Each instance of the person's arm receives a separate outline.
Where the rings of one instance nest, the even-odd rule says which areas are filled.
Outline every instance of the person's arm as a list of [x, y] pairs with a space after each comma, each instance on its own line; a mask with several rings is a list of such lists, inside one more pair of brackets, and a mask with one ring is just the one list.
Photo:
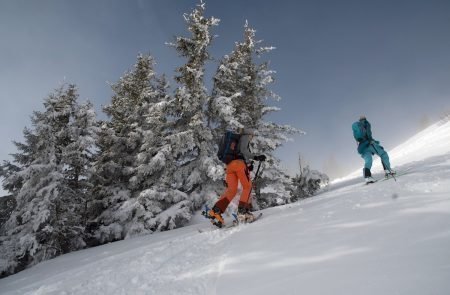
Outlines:
[[366, 131], [369, 142], [373, 141], [373, 139], [371, 129], [371, 125], [367, 120], [367, 124]]
[[253, 153], [252, 152], [250, 148], [250, 136], [246, 134], [244, 134], [243, 136], [242, 134], [239, 144], [239, 148], [240, 152], [244, 158], [248, 161], [252, 160], [261, 161], [265, 161], [266, 157], [265, 155], [257, 155]]

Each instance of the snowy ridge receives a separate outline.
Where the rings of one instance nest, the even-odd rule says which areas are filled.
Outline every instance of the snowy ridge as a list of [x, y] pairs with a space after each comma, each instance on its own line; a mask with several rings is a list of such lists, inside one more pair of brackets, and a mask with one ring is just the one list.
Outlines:
[[[0, 294], [180, 294], [261, 295], [270, 294], [347, 295], [351, 294], [378, 295], [398, 294], [403, 295], [450, 295], [450, 152], [449, 123], [440, 126], [434, 125], [391, 152], [393, 161], [400, 168], [408, 167], [409, 173], [399, 177], [397, 181], [389, 180], [369, 186], [363, 185], [360, 180], [351, 177], [334, 185], [326, 192], [301, 202], [264, 210], [264, 217], [257, 222], [226, 230], [214, 230], [207, 221], [176, 230], [122, 241], [61, 256], [9, 277], [0, 280]], [[198, 228], [206, 230], [199, 234]]]
[[392, 158], [396, 161], [396, 165], [403, 165], [412, 161], [420, 161], [430, 157], [441, 155], [450, 152], [450, 121], [445, 123], [439, 122], [429, 127], [401, 145], [392, 150]]

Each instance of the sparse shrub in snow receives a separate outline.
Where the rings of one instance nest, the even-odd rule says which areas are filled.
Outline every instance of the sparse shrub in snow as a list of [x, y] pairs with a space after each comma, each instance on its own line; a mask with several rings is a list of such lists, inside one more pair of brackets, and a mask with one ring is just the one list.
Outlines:
[[292, 179], [294, 188], [292, 192], [293, 200], [295, 201], [312, 196], [318, 191], [329, 184], [329, 177], [325, 174], [315, 170], [310, 169], [309, 165], [303, 164], [300, 156], [299, 161], [300, 173], [298, 174]]

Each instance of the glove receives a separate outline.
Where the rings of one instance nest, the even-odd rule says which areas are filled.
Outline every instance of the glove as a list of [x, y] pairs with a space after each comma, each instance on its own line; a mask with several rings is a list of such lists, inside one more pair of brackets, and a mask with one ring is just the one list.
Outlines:
[[265, 161], [266, 160], [266, 156], [264, 155], [257, 155], [259, 156], [255, 156], [254, 159], [254, 160], [259, 161]]
[[254, 168], [253, 161], [251, 161], [249, 165], [248, 164], [247, 168], [250, 172], [254, 170]]

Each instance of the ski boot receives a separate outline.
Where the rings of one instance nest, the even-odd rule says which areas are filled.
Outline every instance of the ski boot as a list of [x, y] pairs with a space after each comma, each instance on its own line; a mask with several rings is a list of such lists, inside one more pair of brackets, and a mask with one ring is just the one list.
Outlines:
[[253, 214], [250, 212], [249, 208], [242, 207], [238, 207], [238, 209], [237, 218], [239, 223], [249, 223], [253, 222], [255, 218]]
[[363, 175], [365, 179], [365, 183], [368, 184], [376, 182], [374, 181], [376, 180], [372, 177], [370, 169], [366, 168], [364, 168], [363, 171]]
[[385, 172], [385, 178], [388, 179], [392, 177], [395, 177], [396, 173], [396, 171], [392, 170], [384, 170]]
[[223, 217], [221, 216], [220, 209], [215, 206], [212, 209], [204, 211], [202, 213], [206, 218], [210, 219], [211, 223], [216, 226], [220, 228], [222, 228], [224, 221]]
[[375, 183], [375, 179], [371, 176], [365, 178], [365, 183], [368, 184]]

